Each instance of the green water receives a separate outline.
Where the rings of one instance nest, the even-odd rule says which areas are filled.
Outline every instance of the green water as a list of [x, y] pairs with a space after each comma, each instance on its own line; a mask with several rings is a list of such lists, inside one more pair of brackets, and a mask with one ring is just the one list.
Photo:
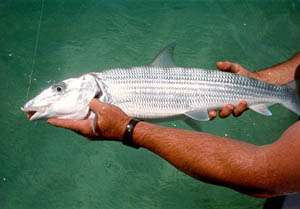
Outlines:
[[[203, 183], [185, 175], [154, 154], [144, 149], [135, 150], [113, 142], [89, 142], [72, 132], [53, 127], [43, 122], [29, 122], [20, 110], [21, 105], [44, 88], [57, 81], [92, 71], [98, 71], [109, 68], [145, 65], [149, 64], [159, 50], [169, 43], [176, 41], [175, 61], [179, 66], [209, 68], [214, 68], [217, 61], [228, 60], [240, 63], [252, 71], [272, 65], [287, 59], [300, 49], [300, 1], [208, 1], [150, 1], [50, 0], [1, 0], [0, 5], [0, 111], [0, 209], [62, 208], [189, 208], [218, 209], [263, 208], [264, 199], [251, 198], [226, 188]], [[281, 106], [277, 105], [272, 107], [273, 117], [265, 117], [249, 110], [240, 118], [217, 119], [209, 122], [183, 121], [166, 122], [161, 125], [186, 129], [192, 129], [229, 137], [259, 145], [270, 143], [276, 140], [286, 128], [297, 120], [297, 116]]]

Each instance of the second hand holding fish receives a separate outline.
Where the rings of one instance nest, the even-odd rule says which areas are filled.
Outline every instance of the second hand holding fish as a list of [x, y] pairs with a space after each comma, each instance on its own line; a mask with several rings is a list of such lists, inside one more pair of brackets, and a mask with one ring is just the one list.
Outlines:
[[[223, 71], [229, 72], [245, 76], [256, 79], [258, 79], [258, 78], [255, 72], [251, 72], [246, 69], [240, 65], [236, 63], [228, 62], [230, 61], [226, 61], [224, 62], [217, 62], [216, 65], [217, 68]], [[222, 108], [219, 112], [219, 116], [222, 118], [226, 118], [227, 117], [232, 113], [233, 116], [237, 117], [241, 115], [242, 113], [248, 109], [246, 101], [241, 101], [236, 107], [233, 105], [232, 104], [228, 104]], [[215, 118], [217, 116], [217, 112], [216, 110], [212, 110], [208, 113], [211, 120]]]

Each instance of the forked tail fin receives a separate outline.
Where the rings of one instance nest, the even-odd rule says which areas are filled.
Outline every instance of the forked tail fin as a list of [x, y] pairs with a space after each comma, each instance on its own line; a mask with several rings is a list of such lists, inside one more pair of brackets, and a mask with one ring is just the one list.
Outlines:
[[297, 82], [300, 82], [298, 81], [293, 81], [289, 83], [286, 86], [288, 89], [289, 94], [291, 99], [284, 101], [282, 105], [299, 115], [300, 115], [300, 105], [299, 92], [297, 86]]

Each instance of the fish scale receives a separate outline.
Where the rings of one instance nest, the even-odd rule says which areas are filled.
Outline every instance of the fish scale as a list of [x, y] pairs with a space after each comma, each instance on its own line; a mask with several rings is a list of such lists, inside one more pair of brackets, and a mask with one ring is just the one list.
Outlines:
[[165, 117], [183, 114], [197, 108], [209, 110], [214, 109], [219, 109], [228, 103], [236, 105], [242, 100], [246, 100], [249, 106], [256, 103], [281, 103], [286, 97], [287, 87], [271, 85], [254, 79], [230, 73], [212, 70], [206, 70], [194, 68], [185, 68], [175, 67], [169, 68], [147, 67], [135, 67], [124, 69], [112, 69], [98, 74], [97, 76], [101, 77], [101, 81], [108, 87], [105, 93], [111, 97], [111, 103], [119, 106], [127, 113], [135, 117], [146, 119], [152, 119], [160, 117], [156, 114], [161, 112], [161, 118]]

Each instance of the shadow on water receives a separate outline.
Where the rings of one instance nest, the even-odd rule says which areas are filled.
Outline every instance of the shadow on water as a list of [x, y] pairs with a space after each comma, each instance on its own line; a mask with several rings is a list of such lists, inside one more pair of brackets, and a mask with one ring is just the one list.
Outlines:
[[194, 130], [197, 131], [201, 132], [199, 131], [201, 131], [201, 127], [199, 121], [198, 121], [191, 119], [188, 118], [184, 120], [183, 119], [184, 123], [185, 123]]

